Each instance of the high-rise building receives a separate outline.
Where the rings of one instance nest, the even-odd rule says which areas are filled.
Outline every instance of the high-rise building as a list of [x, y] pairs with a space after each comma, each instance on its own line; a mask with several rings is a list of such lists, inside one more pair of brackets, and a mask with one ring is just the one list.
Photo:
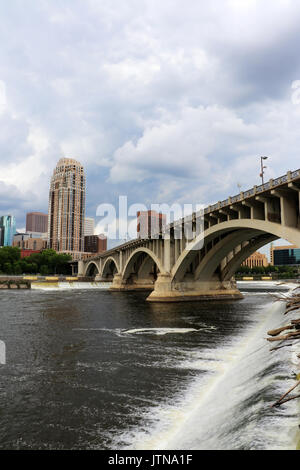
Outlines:
[[26, 232], [35, 232], [44, 233], [48, 231], [48, 214], [46, 214], [39, 212], [31, 212], [26, 214]]
[[48, 224], [48, 247], [58, 251], [79, 252], [84, 251], [84, 230], [85, 208], [85, 198], [86, 184], [83, 166], [76, 160], [68, 158], [62, 158], [58, 162], [51, 179], [49, 197]]
[[10, 215], [5, 215], [7, 216], [2, 216], [0, 219], [0, 232], [1, 236], [0, 241], [0, 246], [12, 246], [13, 240], [13, 238], [16, 232], [16, 222], [15, 217]]
[[85, 252], [92, 253], [99, 253], [103, 252], [107, 250], [107, 238], [105, 235], [101, 234], [102, 235], [91, 235], [85, 236], [84, 241], [85, 239]]
[[95, 225], [95, 221], [93, 218], [87, 217], [85, 218], [84, 231], [84, 235], [86, 236], [90, 236], [94, 235]]
[[161, 231], [166, 224], [166, 215], [152, 210], [147, 211], [141, 211], [137, 212], [137, 237], [142, 239], [146, 238], [150, 238], [154, 235]]

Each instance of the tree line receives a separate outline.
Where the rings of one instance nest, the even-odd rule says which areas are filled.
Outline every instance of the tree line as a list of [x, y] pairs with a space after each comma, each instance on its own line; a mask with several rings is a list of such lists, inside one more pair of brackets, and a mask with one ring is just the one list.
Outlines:
[[243, 265], [239, 267], [235, 274], [236, 276], [241, 275], [252, 275], [254, 274], [270, 276], [273, 274], [279, 277], [294, 278], [298, 277], [298, 266], [287, 266], [289, 265], [275, 266], [271, 265], [267, 266], [256, 266], [251, 268]]
[[0, 274], [12, 275], [31, 274], [39, 274], [43, 275], [54, 274], [65, 274], [63, 275], [71, 274], [71, 267], [69, 262], [72, 258], [69, 254], [59, 253], [51, 249], [46, 249], [39, 253], [33, 253], [29, 256], [21, 259], [21, 251], [19, 247], [0, 247]]

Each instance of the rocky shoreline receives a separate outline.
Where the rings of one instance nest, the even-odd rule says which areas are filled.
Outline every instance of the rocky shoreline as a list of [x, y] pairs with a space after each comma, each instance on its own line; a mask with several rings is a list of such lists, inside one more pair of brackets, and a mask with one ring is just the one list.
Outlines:
[[[283, 313], [287, 318], [283, 325], [275, 329], [267, 331], [267, 341], [271, 343], [277, 343], [269, 350], [274, 355], [280, 348], [288, 347], [292, 349], [293, 363], [295, 366], [295, 370], [291, 372], [290, 378], [294, 379], [295, 383], [281, 396], [271, 406], [271, 408], [276, 408], [281, 406], [284, 404], [293, 400], [298, 400], [299, 408], [299, 418], [300, 416], [300, 336], [300, 288], [297, 286], [285, 295], [277, 296], [276, 301], [285, 302], [285, 309]], [[296, 449], [300, 451], [300, 422], [299, 424], [296, 442]]]
[[14, 279], [9, 279], [5, 280], [0, 280], [0, 289], [30, 289], [31, 287], [31, 282], [26, 280]]

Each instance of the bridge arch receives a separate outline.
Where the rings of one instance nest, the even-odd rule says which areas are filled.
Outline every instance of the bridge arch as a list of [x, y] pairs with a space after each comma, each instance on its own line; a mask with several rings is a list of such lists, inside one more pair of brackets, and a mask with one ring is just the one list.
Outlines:
[[234, 275], [236, 271], [243, 262], [256, 251], [263, 246], [277, 239], [277, 237], [265, 234], [258, 237], [254, 240], [244, 247], [237, 253], [232, 258], [221, 271], [220, 276], [222, 281], [229, 281]]
[[119, 266], [115, 258], [110, 256], [106, 259], [103, 267], [101, 276], [104, 278], [113, 279], [114, 275], [119, 273]]
[[140, 247], [135, 250], [127, 261], [123, 270], [122, 277], [123, 281], [128, 283], [132, 282], [147, 281], [147, 280], [153, 283], [156, 279], [158, 273], [165, 273], [162, 262], [152, 251], [145, 247]]
[[[254, 242], [257, 239], [259, 247], [275, 239], [282, 238], [300, 247], [300, 230], [295, 227], [290, 227], [277, 223], [264, 220], [252, 219], [233, 219], [212, 226], [190, 243], [186, 247], [179, 257], [171, 272], [171, 279], [178, 281], [182, 280], [189, 267], [201, 249], [217, 239], [217, 243], [208, 250], [200, 261], [195, 273], [198, 279], [202, 277], [207, 279], [208, 276], [212, 276], [220, 262], [225, 257], [239, 245], [245, 241], [253, 240], [253, 243], [243, 253], [248, 255], [243, 258], [242, 252], [238, 256], [234, 254], [235, 262], [231, 262], [230, 269], [222, 274], [228, 279], [229, 275], [234, 272], [233, 270], [251, 254], [258, 248], [251, 248], [256, 245]], [[264, 236], [266, 238], [258, 238]]]
[[88, 263], [85, 270], [85, 276], [90, 277], [94, 277], [99, 274], [99, 267], [98, 267], [96, 262], [92, 261]]

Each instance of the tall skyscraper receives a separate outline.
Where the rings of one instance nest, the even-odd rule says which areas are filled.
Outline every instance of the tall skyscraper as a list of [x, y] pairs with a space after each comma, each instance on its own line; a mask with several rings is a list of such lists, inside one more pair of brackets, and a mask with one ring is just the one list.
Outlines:
[[86, 184], [83, 166], [76, 160], [68, 158], [62, 158], [58, 162], [51, 179], [49, 197], [48, 224], [48, 247], [60, 251], [79, 252], [84, 250], [84, 231], [85, 209], [85, 198]]
[[40, 213], [42, 212], [31, 212], [26, 214], [26, 232], [33, 232], [46, 233], [48, 230], [48, 214]]
[[16, 222], [15, 217], [10, 215], [5, 215], [7, 216], [2, 216], [0, 219], [0, 232], [1, 236], [0, 241], [0, 246], [12, 246], [13, 242], [13, 238], [16, 232]]

